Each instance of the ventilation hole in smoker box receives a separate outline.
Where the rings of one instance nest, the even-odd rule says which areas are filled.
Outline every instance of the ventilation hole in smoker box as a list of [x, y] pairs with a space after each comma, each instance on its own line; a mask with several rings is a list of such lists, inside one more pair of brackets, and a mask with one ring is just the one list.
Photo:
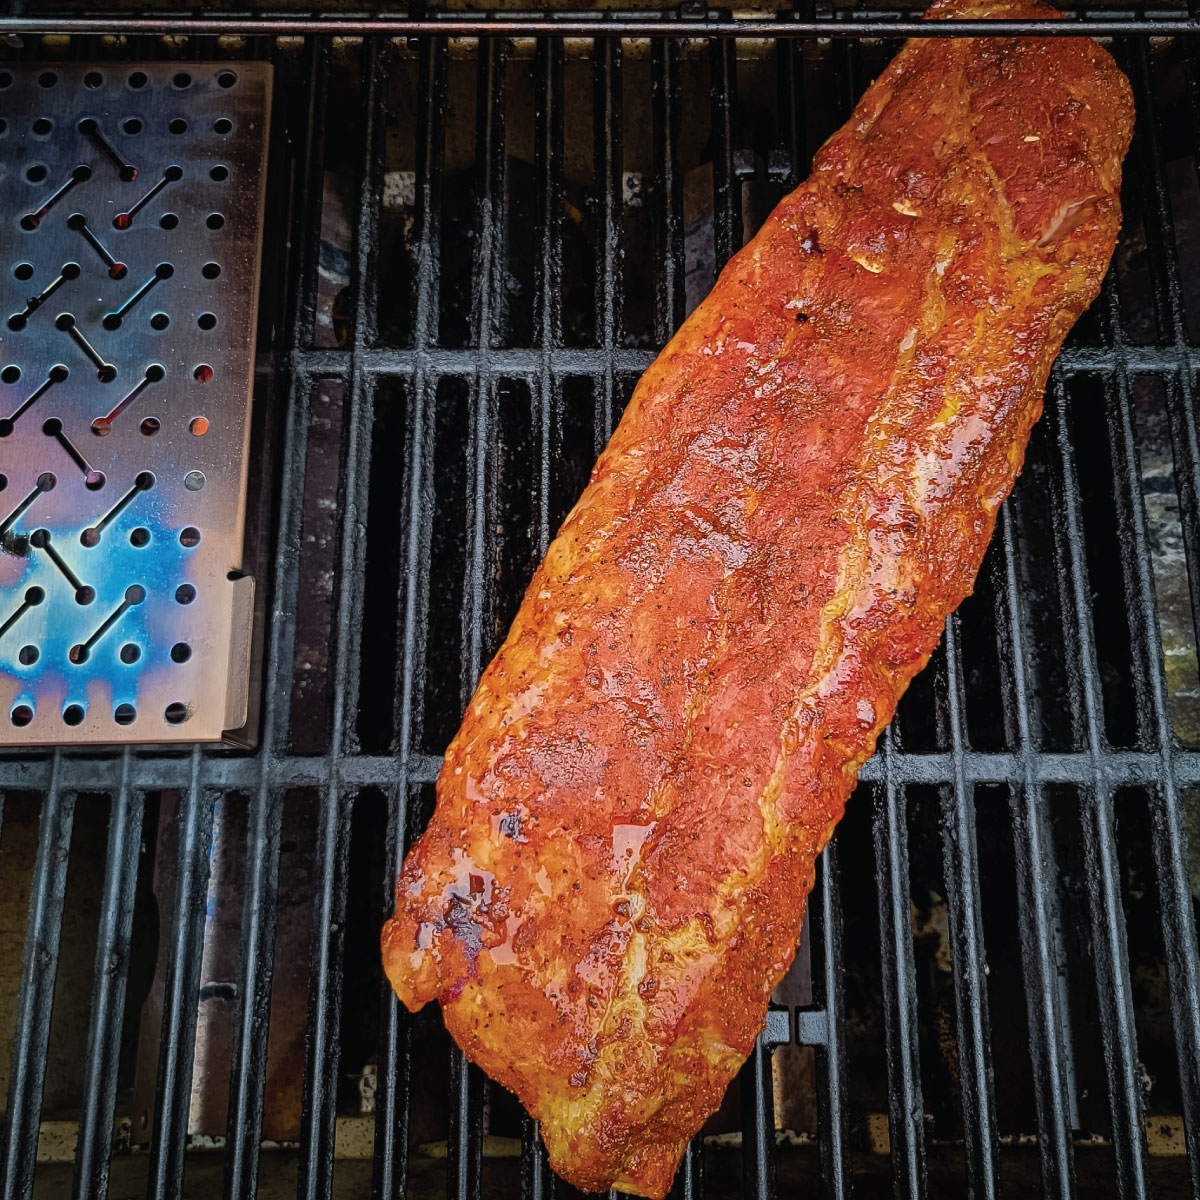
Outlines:
[[26, 174], [26, 178], [29, 183], [37, 184], [43, 182], [48, 174], [47, 169], [44, 165], [36, 164], [27, 169]]
[[5, 490], [8, 484], [8, 477], [4, 474], [0, 472], [0, 491]]
[[126, 703], [120, 703], [114, 710], [114, 720], [118, 725], [125, 726], [133, 724], [136, 719], [136, 709], [132, 704]]
[[189, 472], [185, 475], [183, 480], [185, 488], [190, 491], [198, 491], [203, 489], [206, 482], [206, 478], [202, 471], [194, 470]]
[[97, 71], [91, 71], [85, 74], [83, 81], [84, 86], [90, 90], [94, 90], [100, 88], [103, 84], [104, 80], [102, 74]]
[[185, 119], [179, 118], [171, 120], [168, 126], [169, 132], [175, 135], [182, 135], [187, 131], [188, 125]]
[[148, 82], [148, 77], [143, 71], [134, 71], [128, 78], [128, 84], [130, 88], [137, 90], [144, 88]]
[[226, 70], [218, 74], [217, 78], [217, 82], [220, 87], [224, 89], [232, 88], [237, 83], [237, 76], [235, 72]]
[[58, 81], [58, 77], [56, 73], [52, 71], [46, 71], [39, 75], [38, 82], [41, 87], [47, 89], [54, 87]]
[[40, 136], [47, 136], [53, 131], [53, 122], [46, 118], [39, 118], [32, 123], [32, 130], [35, 135]]
[[139, 660], [141, 653], [140, 647], [133, 643], [126, 643], [121, 648], [119, 654], [120, 660], [127, 665], [131, 665]]
[[193, 602], [196, 596], [196, 590], [194, 586], [190, 584], [183, 584], [176, 588], [175, 597], [178, 603], [182, 605], [187, 605]]
[[202, 274], [205, 279], [214, 280], [221, 274], [221, 269], [220, 265], [214, 262], [209, 262], [204, 265], [202, 269]]
[[201, 313], [197, 319], [197, 323], [199, 328], [206, 331], [213, 329], [217, 322], [216, 316], [212, 313]]
[[186, 705], [181, 702], [176, 701], [171, 703], [166, 707], [164, 715], [166, 720], [169, 724], [176, 725], [181, 724], [187, 720], [189, 713]]
[[15, 365], [7, 365], [0, 373], [0, 380], [5, 384], [14, 384], [21, 378], [21, 371], [19, 367]]
[[211, 381], [214, 375], [213, 368], [206, 364], [201, 364], [196, 367], [193, 372], [193, 376], [197, 382], [203, 383], [207, 383]]
[[150, 319], [150, 325], [153, 330], [161, 332], [169, 327], [170, 323], [170, 317], [165, 313], [159, 312], [152, 315]]
[[40, 656], [40, 652], [36, 646], [28, 644], [21, 647], [18, 654], [18, 659], [21, 665], [28, 666], [34, 665], [38, 660]]
[[140, 425], [140, 430], [143, 435], [148, 436], [153, 436], [158, 433], [161, 424], [158, 418], [152, 416], [144, 419]]
[[143, 128], [143, 123], [138, 118], [128, 118], [122, 124], [122, 129], [125, 134], [132, 136], [139, 134]]
[[14, 706], [10, 713], [10, 720], [13, 726], [22, 728], [30, 724], [33, 718], [34, 713], [32, 708], [28, 705], [24, 704], [19, 704]]
[[229, 169], [223, 165], [216, 165], [209, 171], [210, 177], [214, 182], [222, 182], [228, 179], [229, 173]]
[[187, 643], [179, 642], [173, 645], [170, 652], [170, 655], [173, 661], [178, 664], [186, 663], [190, 658], [192, 653], [191, 648]]
[[138, 526], [130, 531], [129, 539], [132, 545], [137, 548], [141, 548], [145, 546], [149, 543], [151, 537], [150, 532], [147, 528]]
[[189, 424], [189, 430], [193, 436], [203, 436], [208, 432], [209, 424], [207, 418], [201, 417], [194, 417]]
[[62, 718], [65, 724], [74, 727], [79, 725], [83, 722], [85, 715], [85, 711], [82, 705], [78, 704], [69, 704], [63, 709]]
[[190, 526], [184, 528], [180, 533], [179, 538], [181, 545], [187, 548], [193, 548], [200, 543], [201, 539], [200, 531], [194, 527]]
[[212, 213], [206, 219], [206, 225], [209, 230], [216, 231], [221, 229], [225, 223], [225, 217], [220, 213]]
[[219, 118], [214, 122], [213, 127], [214, 132], [220, 135], [225, 135], [231, 132], [233, 127], [232, 121], [227, 118]]
[[32, 276], [34, 272], [32, 265], [28, 263], [19, 263], [13, 269], [14, 277], [19, 281], [28, 281]]
[[175, 229], [179, 223], [179, 217], [173, 213], [164, 213], [160, 218], [159, 223], [161, 228], [168, 231]]
[[173, 86], [179, 90], [184, 90], [191, 86], [192, 82], [192, 76], [186, 72], [179, 72], [173, 78]]

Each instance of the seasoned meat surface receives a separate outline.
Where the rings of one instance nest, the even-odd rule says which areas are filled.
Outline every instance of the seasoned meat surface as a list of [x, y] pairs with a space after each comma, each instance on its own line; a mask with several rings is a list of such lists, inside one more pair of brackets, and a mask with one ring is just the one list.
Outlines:
[[[1120, 172], [1133, 118], [1129, 86], [1106, 52], [1088, 39], [937, 39], [910, 41], [815, 158], [811, 178], [781, 203], [643, 377], [587, 488], [550, 548], [444, 759], [432, 823], [406, 859], [382, 945], [388, 978], [410, 1009], [439, 999], [448, 1028], [469, 1057], [517, 1095], [540, 1124], [553, 1167], [580, 1188], [664, 1196], [687, 1142], [714, 1110], [763, 1026], [769, 996], [793, 958], [816, 857], [831, 835], [862, 764], [976, 576], [1000, 506], [1018, 473], [1052, 362], [1068, 329], [1097, 293], [1118, 233]], [[930, 16], [1053, 16], [1025, 0], [970, 6], [955, 0]]]

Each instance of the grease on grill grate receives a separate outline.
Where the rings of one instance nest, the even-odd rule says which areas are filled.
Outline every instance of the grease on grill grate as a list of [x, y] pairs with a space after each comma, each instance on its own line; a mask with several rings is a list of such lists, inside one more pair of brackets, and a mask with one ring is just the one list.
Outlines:
[[0, 218], [5, 228], [0, 268], [0, 744], [242, 740], [246, 723], [253, 580], [241, 574], [248, 442], [270, 65], [193, 64], [185, 71], [169, 66], [22, 65], [0, 76]]

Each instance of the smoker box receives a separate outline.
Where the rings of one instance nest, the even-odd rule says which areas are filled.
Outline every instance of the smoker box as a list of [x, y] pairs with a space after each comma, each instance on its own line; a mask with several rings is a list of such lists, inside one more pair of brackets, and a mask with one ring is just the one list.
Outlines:
[[242, 568], [251, 379], [270, 85], [270, 64], [96, 64], [44, 62], [1, 67], [0, 211], [4, 212], [6, 260], [0, 278], [4, 364], [0, 371], [0, 725], [0, 745], [239, 740], [247, 726], [254, 581]]

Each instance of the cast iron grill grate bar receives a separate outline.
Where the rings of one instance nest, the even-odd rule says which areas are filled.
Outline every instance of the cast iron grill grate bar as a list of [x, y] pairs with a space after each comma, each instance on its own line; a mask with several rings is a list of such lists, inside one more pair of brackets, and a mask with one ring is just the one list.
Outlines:
[[842, 923], [836, 841], [831, 841], [818, 861], [817, 884], [812, 905], [814, 933], [813, 943], [817, 968], [814, 1006], [811, 1015], [820, 1021], [820, 1037], [804, 1038], [800, 1027], [805, 1015], [797, 1013], [797, 1040], [813, 1042], [818, 1075], [816, 1091], [821, 1174], [825, 1192], [833, 1200], [841, 1200], [850, 1195], [850, 1167], [849, 1118], [846, 1101], [846, 1056], [842, 975]]
[[682, 112], [675, 93], [679, 85], [678, 46], [673, 42], [655, 42], [652, 47], [653, 127], [655, 175], [658, 180], [658, 209], [655, 223], [657, 272], [656, 276], [655, 341], [664, 346], [683, 320], [684, 290], [684, 262], [681, 189], [681, 177], [676, 162], [676, 149]]
[[[257, 1193], [266, 1072], [284, 790], [273, 777], [269, 763], [285, 743], [291, 713], [289, 680], [296, 626], [280, 614], [270, 622], [265, 685], [272, 702], [265, 705], [257, 777], [248, 787], [252, 808], [247, 827], [247, 863], [242, 921], [242, 956], [231, 1068], [226, 1141], [225, 1200]], [[297, 284], [287, 317], [289, 344], [299, 344], [312, 308], [310, 279], [315, 276], [316, 242], [312, 225], [319, 194], [313, 186], [325, 131], [324, 109], [317, 100], [325, 92], [328, 44], [313, 40], [306, 46], [301, 78], [309, 85], [300, 92], [308, 99], [299, 106], [304, 149], [292, 222], [292, 259], [288, 273]], [[277, 597], [296, 595], [299, 572], [302, 512], [310, 389], [306, 381], [298, 383], [294, 372], [287, 384], [289, 399], [283, 421], [278, 526], [272, 575]]]
[[[1096, 760], [1087, 751], [1030, 751], [1027, 764], [1019, 752], [964, 750], [962, 757], [963, 777], [972, 784], [1006, 784], [1022, 782], [1027, 765], [1037, 783], [1086, 784], [1094, 775]], [[404, 782], [413, 785], [435, 783], [442, 759], [432, 755], [412, 754], [407, 763], [389, 755], [343, 755], [339, 777], [345, 787], [390, 789]], [[947, 751], [903, 751], [892, 748], [889, 770], [900, 785], [952, 783], [955, 760]], [[1108, 748], [1099, 755], [1104, 776], [1117, 787], [1153, 784], [1159, 777], [1162, 756], [1150, 751]], [[257, 758], [200, 755], [206, 785], [218, 791], [243, 791], [256, 785], [262, 769]], [[61, 784], [75, 790], [94, 790], [97, 778], [117, 787], [119, 755], [108, 757], [62, 755], [59, 773]], [[272, 781], [284, 789], [318, 786], [324, 777], [324, 757], [284, 753], [267, 757]], [[177, 787], [180, 776], [179, 758], [133, 756], [130, 763], [131, 786], [143, 792]], [[6, 765], [6, 789], [45, 792], [54, 773], [53, 756], [30, 760], [0, 759]], [[1178, 787], [1189, 787], [1200, 783], [1200, 752], [1175, 748], [1169, 755], [1171, 775]], [[881, 783], [885, 777], [882, 757], [867, 762], [858, 777], [865, 784]]]
[[1103, 714], [1094, 638], [1075, 451], [1068, 438], [1069, 404], [1065, 382], [1055, 374], [1050, 385], [1046, 417], [1059, 452], [1062, 475], [1055, 478], [1056, 556], [1061, 590], [1072, 602], [1087, 743], [1093, 763], [1093, 777], [1083, 796], [1084, 814], [1082, 829], [1085, 863], [1099, 893], [1088, 896], [1101, 1031], [1106, 1055], [1118, 1193], [1123, 1198], [1147, 1195], [1145, 1135], [1137, 1076], [1137, 1055], [1124, 924], [1121, 911], [1112, 785], [1103, 773]]
[[148, 1196], [174, 1198], [182, 1195], [202, 955], [206, 893], [209, 874], [215, 791], [205, 786], [200, 777], [201, 757], [197, 748], [190, 757], [186, 786], [179, 799], [177, 871], [173, 908], [174, 917], [170, 933], [150, 1159]]
[[1064, 17], [1052, 19], [960, 19], [936, 31], [912, 10], [828, 9], [821, 14], [733, 17], [728, 10], [712, 9], [699, 16], [629, 11], [469, 14], [450, 11], [426, 16], [415, 10], [410, 13], [265, 15], [255, 12], [204, 15], [158, 14], [151, 16], [119, 10], [98, 11], [82, 16], [77, 13], [39, 13], [36, 17], [15, 13], [0, 16], [0, 33], [14, 34], [223, 36], [458, 37], [711, 38], [894, 38], [948, 36], [1072, 36], [1117, 37], [1128, 35], [1193, 36], [1200, 32], [1200, 17], [1178, 5], [1172, 7], [1091, 9], [1062, 5]]
[[920, 1069], [916, 979], [911, 930], [907, 808], [905, 794], [893, 766], [895, 736], [890, 729], [884, 732], [876, 756], [880, 761], [885, 783], [881, 793], [877, 793], [873, 827], [879, 912], [884, 1019], [888, 1061], [889, 1123], [892, 1173], [896, 1196], [905, 1200], [923, 1200], [925, 1193], [925, 1160], [924, 1109]]
[[601, 354], [600, 371], [595, 381], [596, 396], [595, 451], [598, 456], [611, 435], [614, 425], [616, 374], [614, 358], [622, 330], [624, 294], [622, 284], [623, 254], [622, 224], [623, 194], [622, 154], [622, 47], [619, 39], [605, 37], [596, 41], [596, 78], [594, 104], [594, 146], [597, 220], [596, 231], [597, 243], [596, 316]]
[[62, 789], [53, 774], [40, 815], [37, 852], [30, 889], [30, 909], [24, 944], [19, 998], [12, 1044], [7, 1113], [11, 1114], [5, 1132], [3, 1171], [0, 1175], [0, 1193], [7, 1199], [29, 1195], [33, 1186], [55, 979], [57, 971], [69, 848], [77, 796]]
[[[562, 405], [562, 386], [550, 368], [550, 351], [562, 341], [562, 236], [564, 164], [564, 56], [561, 41], [540, 40], [535, 59], [535, 161], [536, 187], [541, 209], [539, 255], [535, 273], [536, 341], [542, 356], [536, 390], [536, 423], [539, 442], [537, 488], [537, 554], [543, 556], [552, 537], [550, 491], [553, 451], [552, 436]], [[531, 1200], [548, 1200], [554, 1193], [554, 1179], [536, 1121], [525, 1115], [522, 1124], [522, 1192]]]
[[347, 385], [348, 398], [334, 612], [332, 708], [327, 776], [318, 793], [318, 829], [311, 945], [312, 975], [309, 996], [298, 1196], [312, 1200], [328, 1193], [333, 1170], [340, 1057], [340, 1031], [352, 797], [340, 779], [340, 763], [358, 749], [353, 721], [359, 705], [359, 669], [363, 621], [361, 581], [365, 571], [374, 387], [357, 362], [357, 351], [371, 341], [375, 315], [367, 310], [375, 288], [369, 281], [378, 264], [377, 220], [381, 204], [380, 141], [383, 137], [385, 44], [378, 38], [364, 43], [366, 88], [361, 167], [352, 241], [351, 286], [354, 298], [353, 347]]
[[[1181, 821], [1182, 799], [1169, 764], [1174, 741], [1161, 662], [1161, 648], [1145, 506], [1139, 486], [1139, 454], [1134, 431], [1131, 380], [1123, 364], [1105, 387], [1118, 499], [1125, 506], [1121, 528], [1134, 551], [1125, 557], [1134, 577], [1126, 579], [1126, 590], [1145, 673], [1149, 704], [1140, 704], [1151, 727], [1145, 740], [1156, 747], [1163, 761], [1150, 810], [1174, 1030], [1180, 1066], [1182, 1105], [1192, 1192], [1200, 1191], [1200, 965]], [[1186, 332], [1177, 246], [1165, 186], [1165, 168], [1158, 141], [1158, 120], [1151, 86], [1149, 57], [1145, 45], [1126, 43], [1122, 48], [1131, 67], [1140, 110], [1146, 116], [1139, 132], [1140, 148], [1149, 168], [1142, 173], [1153, 201], [1148, 206], [1147, 237], [1151, 248], [1161, 247], [1150, 259], [1157, 290], [1169, 297], [1168, 338], [1177, 345], [1184, 343]], [[1187, 371], [1166, 382], [1176, 461], [1182, 461], [1181, 515], [1199, 498], [1195, 486], [1197, 436], [1192, 378]], [[1190, 521], [1183, 515], [1185, 553], [1194, 599], [1200, 574], [1200, 550], [1193, 508]], [[1114, 286], [1107, 312], [1110, 336], [1116, 347], [1125, 342]]]
[[[901, 740], [898, 726], [885, 730], [876, 756], [884, 787], [875, 791], [875, 810], [872, 828], [876, 868], [882, 974], [882, 992], [888, 1075], [888, 1118], [893, 1186], [897, 1200], [924, 1200], [926, 1193], [925, 1109], [921, 1073], [915, 954], [911, 935], [911, 891], [909, 853], [909, 800], [895, 765], [896, 749]], [[847, 41], [838, 47], [834, 103], [839, 121], [848, 119], [861, 91], [863, 74], [861, 46]], [[958, 764], [950, 758], [947, 779], [954, 777]]]
[[[467, 455], [470, 464], [466, 496], [467, 577], [464, 588], [460, 706], [465, 710], [479, 675], [496, 647], [486, 633], [493, 604], [485, 560], [494, 538], [495, 518], [494, 479], [489, 458], [498, 381], [489, 369], [487, 355], [494, 340], [503, 340], [507, 316], [499, 303], [505, 185], [506, 43], [490, 37], [479, 44], [475, 157], [479, 174], [473, 270], [472, 323], [477, 362], [470, 390], [470, 426]], [[448, 1195], [454, 1200], [466, 1200], [479, 1194], [482, 1183], [483, 1113], [489, 1082], [455, 1044], [450, 1053], [451, 1104], [448, 1149]]]
[[986, 969], [979, 889], [979, 866], [976, 848], [975, 801], [962, 769], [963, 751], [966, 740], [963, 671], [960, 650], [958, 613], [948, 620], [944, 637], [946, 672], [945, 686], [954, 776], [951, 786], [940, 788], [943, 829], [943, 853], [946, 865], [951, 955], [956, 1000], [957, 1042], [962, 1081], [962, 1103], [965, 1132], [964, 1145], [969, 1186], [974, 1196], [994, 1198], [999, 1192], [999, 1165], [986, 981]]
[[[421, 567], [430, 560], [431, 525], [420, 515], [432, 509], [431, 444], [436, 383], [421, 366], [412, 373], [411, 390], [413, 450], [406, 465], [406, 582], [404, 592], [404, 640], [399, 667], [399, 759], [402, 772], [389, 825], [388, 877], [382, 880], [381, 915], [386, 916], [393, 905], [393, 884], [409, 842], [408, 784], [419, 776], [410, 753], [414, 728], [420, 721], [417, 680], [424, 675], [424, 640], [417, 631], [427, 627], [429, 573]], [[435, 338], [438, 301], [437, 250], [441, 239], [440, 200], [443, 171], [447, 77], [447, 47], [443, 39], [426, 39], [421, 45], [417, 132], [418, 194], [413, 344], [423, 347]], [[376, 1132], [374, 1192], [379, 1197], [402, 1196], [406, 1190], [411, 1087], [412, 1025], [386, 982]]]
[[[131, 850], [148, 792], [179, 789], [179, 846], [149, 1194], [181, 1195], [213, 804], [225, 792], [245, 792], [250, 808], [238, 1002], [225, 1158], [227, 1196], [253, 1193], [258, 1182], [282, 811], [290, 788], [318, 789], [319, 837], [299, 1194], [324, 1196], [332, 1185], [350, 814], [363, 789], [378, 789], [388, 800], [387, 863], [397, 867], [421, 817], [411, 789], [434, 781], [441, 760], [419, 751], [429, 623], [434, 430], [439, 384], [465, 384], [471, 424], [461, 681], [465, 698], [493, 645], [494, 603], [487, 569], [498, 512], [492, 457], [508, 379], [528, 384], [537, 450], [532, 469], [537, 552], [552, 534], [551, 480], [568, 378], [591, 380], [597, 449], [611, 432], [625, 386], [654, 356], [626, 343], [622, 89], [633, 86], [618, 36], [598, 38], [594, 82], [595, 343], [563, 344], [563, 41], [545, 23], [534, 55], [538, 265], [531, 346], [510, 345], [496, 274], [504, 249], [505, 43], [481, 41], [475, 159], [485, 197], [475, 254], [472, 345], [442, 346], [438, 324], [448, 58], [444, 39], [421, 37], [412, 334], [404, 348], [379, 344], [376, 320], [381, 273], [377, 224], [385, 156], [387, 40], [374, 36], [363, 45], [367, 89], [351, 271], [352, 333], [344, 350], [314, 347], [330, 42], [309, 38], [293, 80], [308, 85], [278, 118], [299, 142], [289, 273], [291, 311], [277, 344], [280, 494], [264, 681], [267, 698], [262, 748], [252, 756], [218, 751], [0, 755], [0, 792], [37, 791], [43, 799], [18, 1019], [34, 1036], [14, 1043], [3, 1171], [4, 1195], [29, 1195], [32, 1185], [71, 821], [78, 793], [108, 790], [112, 799], [75, 1186], [77, 1196], [105, 1193], [131, 910], [139, 863]], [[1115, 283], [1105, 289], [1105, 344], [1068, 348], [1056, 368], [1046, 420], [1056, 444], [1057, 575], [1081, 682], [1083, 747], [1051, 751], [1040, 745], [1020, 561], [1024, 536], [1019, 502], [1005, 505], [993, 557], [1007, 751], [973, 749], [967, 732], [957, 619], [951, 623], [939, 680], [944, 749], [911, 751], [890, 731], [861, 779], [874, 796], [892, 1158], [898, 1196], [924, 1196], [926, 1140], [909, 894], [908, 788], [935, 785], [947, 827], [942, 852], [949, 890], [967, 1177], [976, 1195], [998, 1195], [998, 1156], [974, 824], [981, 784], [1005, 784], [1015, 832], [1022, 948], [1044, 1191], [1066, 1197], [1074, 1189], [1070, 1045], [1057, 974], [1053, 922], [1055, 880], [1046, 865], [1046, 785], [1065, 782], [1084, 793], [1085, 834], [1099, 887], [1089, 912], [1098, 949], [1095, 989], [1114, 1066], [1109, 1078], [1120, 1195], [1150, 1192], [1113, 821], [1113, 794], [1124, 784], [1154, 789], [1150, 810], [1192, 1185], [1197, 1183], [1197, 959], [1179, 809], [1181, 789], [1200, 783], [1200, 752], [1179, 747], [1169, 726], [1131, 405], [1131, 376], [1154, 375], [1165, 387], [1191, 580], [1200, 579], [1195, 495], [1200, 487], [1193, 388], [1200, 352], [1187, 338], [1181, 272], [1144, 38], [1128, 38], [1124, 53], [1138, 91], [1141, 125], [1133, 159], [1143, 179], [1151, 279], [1161, 337], [1152, 345], [1132, 344], [1122, 327]], [[318, 756], [292, 752], [290, 693], [312, 391], [324, 379], [346, 384], [347, 410], [334, 620], [331, 748]], [[1103, 378], [1141, 717], [1135, 748], [1115, 748], [1105, 738], [1077, 468], [1068, 427], [1073, 381]], [[396, 754], [362, 751], [356, 734], [363, 638], [361, 582], [373, 527], [367, 519], [373, 417], [400, 395], [408, 409], [408, 451], [403, 467], [403, 643], [395, 674]], [[843, 1018], [843, 950], [836, 845], [823, 855], [812, 900], [815, 1004], [793, 1013], [796, 1040], [815, 1046], [821, 1177], [829, 1196], [850, 1195], [850, 1117]], [[653, 198], [657, 342], [683, 318], [682, 182], [677, 168], [679, 43], [660, 37], [650, 46], [654, 161], [667, 186]], [[388, 990], [383, 1001], [375, 1130], [374, 1194], [405, 1194], [411, 1089], [431, 1086], [412, 1074], [412, 1023]], [[737, 155], [738, 58], [725, 28], [708, 26], [718, 261], [742, 242], [742, 177], [759, 170]], [[455, 1052], [451, 1065], [450, 1194], [470, 1198], [483, 1189], [483, 1111], [489, 1084]], [[742, 1075], [744, 1193], [761, 1198], [776, 1193], [770, 1049], [762, 1042]], [[801, 111], [808, 68], [800, 45], [782, 41], [775, 51], [791, 121], [766, 166], [771, 180], [793, 182], [806, 172], [808, 149]], [[534, 1124], [525, 1123], [521, 1194], [541, 1198], [556, 1190]], [[692, 1145], [673, 1194], [703, 1195], [701, 1147]], [[833, 31], [895, 35], [897, 24], [856, 12]], [[841, 77], [851, 100], [859, 83], [847, 69]], [[1185, 52], [1196, 104], [1195, 52]], [[383, 880], [381, 912], [390, 907], [391, 880]]]
[[129, 785], [129, 749], [122, 752], [121, 770], [110, 818], [90, 1022], [73, 1196], [74, 1200], [106, 1194], [120, 1047], [121, 1017], [124, 1013], [144, 798]]
[[1071, 1138], [1068, 1060], [1054, 929], [1054, 881], [1050, 874], [1043, 792], [1033, 771], [1033, 757], [1037, 752], [1031, 725], [1027, 690], [1032, 679], [1026, 655], [1026, 608], [1019, 589], [1014, 511], [1019, 506], [1015, 502], [1003, 507], [998, 524], [1002, 555], [993, 570], [1000, 578], [995, 592], [1003, 598], [1004, 615], [997, 629], [1004, 683], [1002, 691], [1007, 732], [1018, 748], [1022, 775], [1009, 786], [1018, 876], [1017, 891], [1022, 958], [1026, 994], [1043, 1189], [1047, 1197], [1071, 1197], [1074, 1189], [1073, 1148]]

